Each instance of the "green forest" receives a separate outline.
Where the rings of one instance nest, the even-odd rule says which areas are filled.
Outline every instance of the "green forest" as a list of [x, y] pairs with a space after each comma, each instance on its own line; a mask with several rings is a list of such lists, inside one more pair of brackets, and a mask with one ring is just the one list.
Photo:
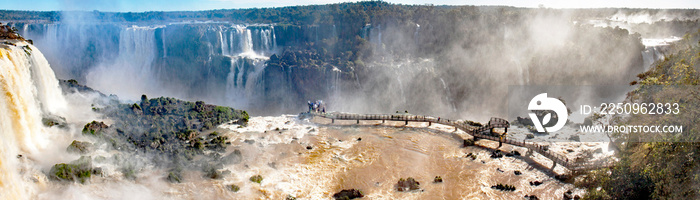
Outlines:
[[[644, 103], [664, 103], [675, 102], [679, 103], [681, 112], [677, 115], [633, 115], [628, 118], [618, 118], [614, 121], [619, 124], [640, 125], [683, 125], [683, 133], [674, 135], [650, 134], [617, 134], [613, 137], [619, 150], [618, 156], [620, 160], [615, 168], [595, 171], [585, 175], [575, 184], [589, 189], [587, 199], [697, 199], [700, 194], [700, 145], [698, 141], [700, 128], [700, 91], [698, 87], [700, 80], [698, 72], [700, 66], [700, 30], [692, 34], [688, 34], [680, 41], [672, 45], [672, 54], [656, 62], [654, 67], [648, 71], [638, 75], [639, 80], [631, 82], [638, 87], [628, 94], [627, 100], [631, 102]], [[655, 138], [654, 141], [646, 141], [650, 138]]]

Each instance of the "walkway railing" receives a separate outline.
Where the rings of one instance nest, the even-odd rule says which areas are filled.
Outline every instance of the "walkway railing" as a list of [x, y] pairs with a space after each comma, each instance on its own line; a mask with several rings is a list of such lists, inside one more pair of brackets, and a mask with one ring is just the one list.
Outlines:
[[485, 139], [499, 142], [526, 148], [532, 151], [536, 152], [553, 161], [554, 165], [558, 164], [572, 171], [583, 171], [610, 167], [614, 165], [614, 161], [610, 160], [602, 160], [595, 162], [583, 163], [571, 161], [565, 156], [549, 151], [547, 146], [542, 145], [532, 142], [512, 140], [504, 136], [495, 136], [482, 133], [488, 131], [492, 131], [493, 128], [508, 128], [510, 125], [508, 121], [500, 118], [492, 118], [486, 126], [479, 126], [471, 125], [465, 122], [438, 117], [404, 114], [363, 114], [310, 112], [307, 114], [333, 120], [355, 120], [359, 123], [360, 120], [404, 121], [407, 125], [410, 122], [421, 122], [436, 123], [454, 127], [467, 133], [477, 139]]

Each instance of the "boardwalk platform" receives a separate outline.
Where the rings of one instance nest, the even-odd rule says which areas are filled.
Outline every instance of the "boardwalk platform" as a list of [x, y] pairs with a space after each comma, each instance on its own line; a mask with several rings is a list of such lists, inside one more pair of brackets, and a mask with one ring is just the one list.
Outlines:
[[612, 167], [614, 163], [612, 160], [602, 160], [597, 162], [585, 163], [570, 161], [567, 157], [548, 150], [548, 146], [544, 146], [533, 142], [523, 141], [518, 141], [507, 138], [505, 134], [494, 134], [494, 129], [499, 128], [503, 128], [505, 133], [510, 126], [510, 124], [507, 120], [498, 118], [491, 118], [488, 124], [480, 126], [466, 122], [437, 117], [407, 114], [371, 114], [333, 113], [309, 112], [303, 114], [330, 119], [333, 123], [337, 120], [355, 120], [358, 124], [362, 120], [402, 121], [407, 124], [410, 122], [428, 122], [430, 124], [435, 123], [454, 127], [467, 133], [476, 139], [485, 139], [526, 148], [532, 151], [536, 152], [553, 161], [554, 166], [560, 165], [568, 169], [573, 172], [584, 171]]

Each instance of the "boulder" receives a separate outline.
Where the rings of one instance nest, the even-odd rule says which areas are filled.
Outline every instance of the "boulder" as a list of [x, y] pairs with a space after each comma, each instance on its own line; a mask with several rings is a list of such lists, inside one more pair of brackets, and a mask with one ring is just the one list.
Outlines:
[[500, 183], [491, 187], [492, 189], [496, 189], [504, 191], [514, 191], [516, 190], [515, 186], [504, 184], [500, 184]]
[[234, 184], [230, 184], [232, 185], [228, 185], [227, 187], [230, 191], [234, 192], [238, 192], [240, 189], [240, 187]]
[[414, 178], [410, 177], [406, 179], [401, 178], [398, 182], [397, 185], [397, 190], [400, 191], [409, 191], [416, 190], [420, 189], [419, 185], [420, 185]]
[[263, 178], [261, 175], [255, 175], [253, 176], [252, 176], [248, 179], [252, 182], [254, 182], [260, 184], [262, 182]]
[[440, 176], [436, 176], [434, 179], [434, 183], [442, 183], [443, 181], [443, 180]]
[[464, 139], [463, 142], [463, 147], [472, 146], [476, 143], [475, 142], [473, 139]]
[[364, 197], [364, 195], [362, 192], [362, 191], [355, 189], [346, 189], [332, 195], [334, 196], [332, 197], [337, 200], [347, 200], [351, 199], [360, 198]]
[[67, 123], [65, 118], [60, 116], [51, 115], [47, 115], [42, 118], [42, 122], [45, 126], [50, 127], [56, 126], [60, 128], [65, 128]]
[[182, 179], [181, 174], [180, 174], [176, 172], [169, 172], [168, 177], [167, 175], [167, 180], [172, 183], [181, 183]]
[[469, 153], [465, 156], [468, 158], [472, 158], [470, 159], [475, 160], [477, 157], [477, 155], [472, 153]]
[[92, 135], [94, 136], [101, 135], [101, 132], [110, 127], [108, 126], [103, 122], [102, 122], [93, 121], [85, 125], [82, 131], [83, 134]]
[[79, 158], [79, 159], [67, 164], [65, 163], [56, 164], [50, 169], [49, 176], [50, 180], [63, 181], [77, 181], [81, 183], [84, 183], [90, 179], [93, 173], [92, 161], [91, 157], [87, 156], [83, 156]]
[[530, 182], [529, 182], [531, 186], [538, 186], [542, 184], [542, 182], [538, 181], [532, 181]]
[[497, 151], [493, 151], [491, 154], [491, 158], [502, 158], [503, 156], [502, 152], [499, 150], [495, 150]]
[[86, 154], [91, 153], [93, 150], [94, 152], [94, 145], [91, 143], [87, 142], [83, 142], [75, 140], [67, 147], [66, 151], [71, 153]]

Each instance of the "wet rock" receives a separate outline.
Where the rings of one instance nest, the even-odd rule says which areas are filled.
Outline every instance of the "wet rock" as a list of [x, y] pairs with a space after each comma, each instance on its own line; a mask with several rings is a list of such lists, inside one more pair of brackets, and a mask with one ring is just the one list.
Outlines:
[[357, 141], [361, 141], [362, 139], [360, 136], [358, 139], [357, 137]]
[[463, 142], [463, 147], [472, 146], [476, 143], [475, 142], [473, 139], [464, 139]]
[[496, 189], [504, 191], [514, 191], [516, 190], [515, 186], [504, 184], [500, 184], [500, 183], [491, 187], [492, 189]]
[[206, 171], [205, 172], [205, 177], [207, 177], [213, 179], [223, 179], [226, 175], [230, 175], [231, 173], [231, 171], [227, 170], [217, 170], [212, 168]]
[[90, 179], [93, 173], [92, 161], [91, 157], [87, 156], [83, 156], [76, 160], [67, 164], [65, 163], [56, 164], [50, 169], [49, 176], [50, 180], [65, 181], [77, 181], [81, 183], [84, 183]]
[[440, 176], [436, 176], [434, 179], [434, 183], [442, 183], [443, 181], [443, 180]]
[[240, 189], [240, 187], [234, 184], [230, 184], [232, 185], [225, 186], [231, 191], [234, 192], [238, 192]]
[[347, 200], [352, 199], [365, 197], [361, 190], [355, 189], [351, 189], [347, 190], [347, 189], [334, 194], [333, 197], [334, 199], [339, 200]]
[[526, 195], [524, 196], [526, 200], [539, 200], [539, 198], [537, 196], [533, 195]]
[[406, 179], [401, 178], [398, 182], [397, 185], [397, 190], [400, 191], [409, 191], [416, 190], [420, 189], [419, 185], [420, 185], [414, 178], [410, 177]]
[[252, 182], [254, 182], [260, 184], [262, 182], [263, 178], [261, 175], [255, 175], [253, 176], [252, 176], [248, 179]]
[[523, 173], [521, 171], [517, 170], [515, 170], [514, 173], [516, 175], [520, 175]]
[[472, 153], [469, 153], [465, 156], [468, 158], [472, 158], [470, 159], [475, 160], [477, 157], [477, 155]]
[[170, 173], [169, 171], [167, 178], [166, 178], [169, 182], [174, 183], [181, 183], [182, 179], [181, 172], [177, 171], [171, 171]]
[[92, 136], [100, 135], [102, 131], [108, 128], [110, 126], [108, 126], [103, 122], [102, 122], [93, 121], [85, 125], [82, 131], [83, 134], [94, 135]]
[[307, 146], [306, 149], [308, 150], [312, 150], [314, 148], [311, 146]]
[[532, 186], [538, 186], [542, 184], [542, 182], [538, 181], [531, 181], [528, 183]]
[[495, 150], [497, 151], [493, 151], [491, 154], [491, 158], [502, 158], [503, 156], [502, 152], [499, 150]]
[[47, 115], [42, 118], [42, 122], [45, 126], [50, 127], [56, 126], [60, 128], [65, 128], [67, 123], [65, 118], [63, 117], [52, 115]]
[[91, 153], [93, 150], [94, 152], [94, 145], [91, 143], [87, 142], [83, 142], [75, 140], [67, 147], [66, 151], [71, 153], [86, 154]]

